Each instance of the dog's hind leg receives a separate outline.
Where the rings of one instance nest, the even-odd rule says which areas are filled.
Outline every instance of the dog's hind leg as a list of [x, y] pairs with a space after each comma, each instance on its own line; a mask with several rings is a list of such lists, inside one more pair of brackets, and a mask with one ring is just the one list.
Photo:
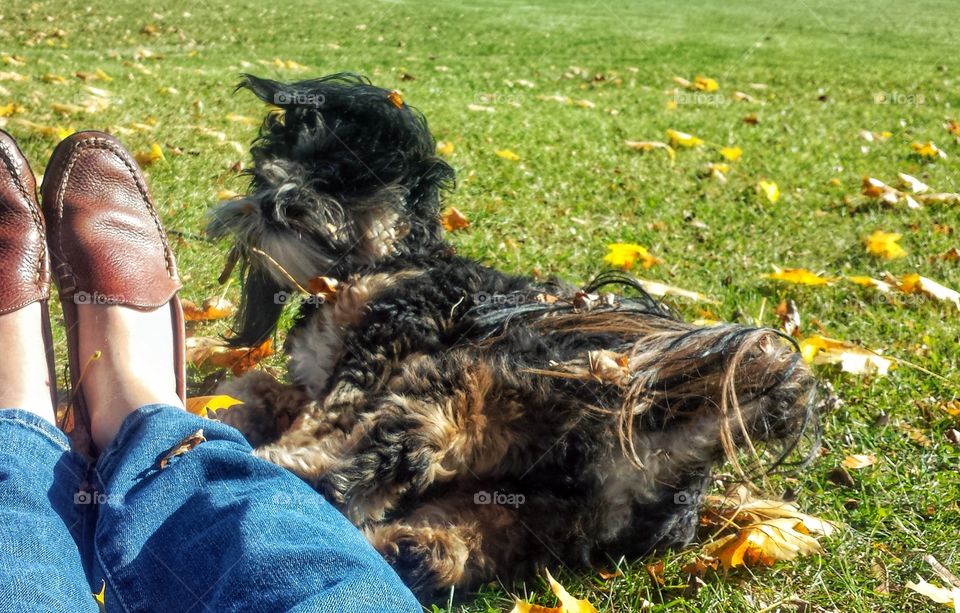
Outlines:
[[420, 494], [434, 483], [450, 481], [457, 477], [482, 475], [509, 469], [508, 453], [524, 446], [522, 429], [517, 426], [525, 414], [524, 404], [502, 392], [502, 372], [471, 353], [465, 352], [433, 357], [424, 355], [408, 360], [387, 385], [388, 391], [374, 399], [361, 411], [357, 425], [342, 450], [343, 464], [324, 475], [319, 488], [334, 502], [343, 506], [348, 516], [357, 524], [380, 520], [407, 494]]

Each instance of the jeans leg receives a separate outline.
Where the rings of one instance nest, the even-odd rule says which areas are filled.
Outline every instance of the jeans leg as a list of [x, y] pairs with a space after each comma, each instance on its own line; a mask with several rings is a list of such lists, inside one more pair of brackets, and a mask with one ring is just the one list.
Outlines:
[[17, 409], [0, 409], [0, 611], [98, 611], [85, 574], [78, 545], [81, 541], [86, 517], [83, 506], [75, 503], [75, 495], [87, 475], [88, 463], [71, 451], [66, 435], [37, 415]]
[[[201, 612], [259, 611], [364, 612], [368, 611], [417, 612], [422, 610], [408, 589], [355, 528], [323, 498], [294, 475], [251, 454], [251, 448], [236, 429], [168, 406], [152, 405], [138, 409], [125, 420], [115, 441], [104, 451], [97, 465], [101, 501], [95, 540], [97, 566], [92, 576], [106, 580], [106, 608], [128, 611]], [[206, 441], [159, 468], [160, 460], [183, 439], [202, 428]]]

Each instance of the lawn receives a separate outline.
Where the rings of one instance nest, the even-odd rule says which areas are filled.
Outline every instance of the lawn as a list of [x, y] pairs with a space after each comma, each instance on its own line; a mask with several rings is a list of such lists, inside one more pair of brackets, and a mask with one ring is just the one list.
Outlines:
[[[459, 251], [505, 270], [585, 282], [603, 269], [607, 243], [628, 242], [645, 246], [663, 262], [638, 274], [711, 296], [716, 305], [669, 299], [684, 316], [778, 325], [775, 307], [786, 298], [797, 302], [804, 330], [855, 342], [903, 361], [886, 377], [864, 377], [819, 367], [845, 404], [823, 417], [824, 450], [809, 470], [773, 477], [765, 486], [772, 497], [791, 491], [802, 509], [842, 525], [821, 556], [710, 577], [694, 596], [680, 570], [696, 550], [665, 555], [665, 586], [654, 585], [643, 567], [656, 559], [618, 562], [625, 576], [609, 581], [571, 573], [559, 559], [553, 569], [574, 594], [589, 598], [605, 611], [629, 611], [648, 599], [657, 611], [831, 610], [846, 611], [922, 611], [935, 606], [904, 588], [906, 581], [933, 576], [921, 557], [932, 552], [946, 566], [960, 573], [960, 450], [945, 434], [960, 424], [943, 406], [958, 395], [958, 312], [953, 306], [914, 295], [883, 294], [845, 282], [819, 287], [783, 284], [761, 277], [774, 267], [803, 267], [829, 276], [919, 273], [952, 288], [960, 287], [960, 263], [937, 256], [958, 245], [958, 205], [887, 206], [859, 195], [864, 174], [894, 184], [898, 171], [911, 174], [940, 192], [960, 192], [960, 143], [943, 126], [960, 115], [960, 71], [956, 42], [960, 5], [947, 0], [840, 2], [822, 0], [717, 2], [532, 0], [473, 3], [410, 1], [292, 2], [100, 2], [7, 0], [0, 8], [0, 57], [0, 95], [0, 107], [13, 102], [23, 107], [0, 121], [22, 144], [40, 174], [61, 129], [111, 129], [135, 152], [158, 144], [166, 157], [146, 168], [163, 219], [173, 236], [188, 299], [218, 295], [224, 248], [203, 237], [204, 215], [223, 191], [243, 192], [246, 180], [237, 173], [264, 109], [249, 94], [232, 92], [241, 71], [281, 79], [299, 79], [346, 70], [365, 74], [425, 112], [437, 137], [454, 145], [448, 157], [459, 173], [458, 187], [447, 199], [470, 219], [471, 228], [451, 236]], [[502, 611], [513, 606], [509, 593], [529, 594], [552, 606], [542, 582], [490, 587], [476, 595], [454, 594], [454, 611]], [[624, 140], [665, 140], [667, 128], [694, 134], [707, 144], [677, 151], [675, 163], [662, 151], [642, 153], [626, 148]], [[868, 254], [862, 238], [878, 229], [899, 234], [907, 256], [888, 261]], [[827, 477], [849, 454], [875, 454], [878, 464], [853, 474], [852, 484], [838, 485]], [[743, 148], [724, 183], [702, 176], [705, 163], [719, 162], [718, 145]], [[675, 75], [691, 80], [698, 74], [717, 79], [718, 92], [676, 91]], [[914, 142], [935, 141], [948, 158], [923, 160], [910, 149]], [[782, 197], [773, 204], [755, 188], [761, 179], [777, 183]], [[861, 130], [890, 136], [865, 141]], [[737, 90], [755, 101], [736, 101]], [[511, 150], [519, 161], [496, 155]]]

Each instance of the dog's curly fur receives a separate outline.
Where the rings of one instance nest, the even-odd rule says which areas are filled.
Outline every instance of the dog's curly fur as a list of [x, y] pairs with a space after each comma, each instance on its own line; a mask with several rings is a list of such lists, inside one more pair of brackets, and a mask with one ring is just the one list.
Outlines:
[[[435, 154], [435, 143], [422, 116], [389, 92], [353, 75], [337, 75], [287, 85], [246, 75], [242, 86], [279, 108], [268, 114], [254, 147], [250, 194], [219, 206], [212, 215], [210, 234], [234, 238], [233, 257], [243, 263], [244, 293], [234, 342], [257, 344], [275, 331], [288, 293], [322, 275], [341, 281], [334, 300], [305, 302], [288, 337], [290, 386], [257, 371], [222, 388], [247, 403], [222, 416], [250, 437], [257, 454], [298, 474], [344, 511], [423, 599], [450, 585], [468, 588], [497, 577], [510, 580], [557, 560], [589, 566], [610, 556], [635, 555], [688, 543], [694, 537], [699, 505], [715, 466], [746, 448], [755, 459], [775, 451], [771, 464], [779, 464], [807, 434], [816, 439], [815, 380], [792, 346], [773, 330], [733, 325], [698, 327], [680, 321], [623, 275], [608, 272], [583, 289], [511, 276], [456, 255], [445, 239], [439, 220], [441, 192], [454, 181], [452, 168]], [[635, 298], [597, 293], [606, 286], [620, 286]]]

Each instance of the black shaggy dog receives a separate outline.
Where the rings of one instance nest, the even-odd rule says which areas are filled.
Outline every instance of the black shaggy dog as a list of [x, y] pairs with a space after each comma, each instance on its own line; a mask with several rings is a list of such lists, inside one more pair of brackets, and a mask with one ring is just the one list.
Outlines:
[[[605, 273], [583, 289], [508, 275], [456, 254], [444, 237], [439, 219], [441, 191], [453, 182], [453, 169], [435, 155], [435, 143], [422, 116], [392, 93], [351, 75], [287, 84], [247, 76], [242, 86], [277, 108], [268, 114], [253, 148], [252, 184], [247, 196], [222, 204], [213, 214], [210, 233], [235, 240], [231, 260], [241, 263], [245, 284], [235, 343], [254, 344], [274, 333], [285, 303], [299, 289], [340, 282], [336, 292], [304, 301], [287, 341], [290, 385], [282, 384], [259, 371], [227, 384], [224, 391], [247, 402], [222, 418], [245, 432], [262, 456], [298, 474], [345, 512], [420, 597], [427, 599], [439, 589], [521, 576], [557, 560], [586, 565], [686, 544], [694, 537], [700, 503], [716, 465], [746, 449], [754, 463], [767, 453], [767, 466], [780, 463], [805, 435], [816, 435], [815, 380], [795, 349], [775, 331], [735, 325], [697, 327], [681, 322], [624, 275]], [[602, 288], [618, 286], [635, 298], [599, 293]]]

